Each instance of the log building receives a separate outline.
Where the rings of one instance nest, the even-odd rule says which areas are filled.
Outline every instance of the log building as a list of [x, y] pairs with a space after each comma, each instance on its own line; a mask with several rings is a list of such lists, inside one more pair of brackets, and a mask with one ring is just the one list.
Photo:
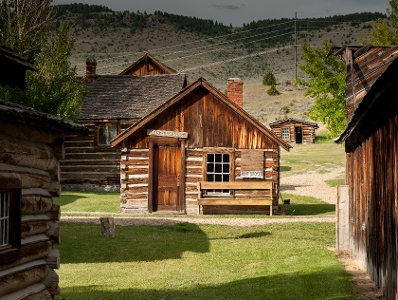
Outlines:
[[350, 250], [357, 261], [362, 264], [376, 284], [383, 291], [383, 299], [398, 299], [398, 291], [397, 287], [398, 273], [397, 259], [398, 253], [398, 218], [397, 214], [398, 200], [398, 99], [397, 95], [398, 75], [398, 47], [391, 47], [371, 46], [361, 47], [351, 46], [332, 49], [331, 53], [342, 57], [347, 67], [346, 86], [347, 127], [336, 142], [345, 143], [346, 161], [346, 172], [348, 188], [348, 211], [347, 220], [338, 220], [338, 224], [348, 224], [337, 229], [348, 238], [347, 249], [340, 250]]
[[[26, 107], [0, 100], [0, 299], [24, 299], [28, 300], [37, 299], [43, 300], [52, 299], [59, 293], [59, 278], [55, 271], [60, 266], [60, 256], [58, 250], [54, 248], [54, 244], [58, 243], [60, 238], [59, 232], [60, 207], [53, 202], [53, 196], [59, 196], [61, 191], [59, 159], [63, 156], [63, 141], [65, 133], [76, 132], [83, 134], [89, 132], [86, 128], [34, 110]], [[35, 70], [34, 66], [7, 48], [0, 46], [0, 60], [10, 59], [9, 65], [22, 63], [15, 71]], [[4, 81], [0, 75], [0, 84], [4, 84], [21, 87], [22, 74], [17, 74], [15, 82], [8, 72], [9, 77]]]
[[294, 118], [290, 118], [288, 119], [280, 120], [270, 123], [269, 125], [273, 132], [277, 136], [286, 142], [290, 143], [301, 144], [309, 144], [315, 142], [315, 131], [319, 128], [317, 123], [312, 122], [298, 119]]
[[65, 146], [65, 159], [61, 161], [62, 181], [63, 188], [69, 190], [97, 190], [120, 191], [119, 165], [120, 159], [120, 151], [111, 147], [109, 142], [119, 134], [177, 93], [187, 85], [185, 74], [176, 74], [175, 71], [163, 65], [151, 56], [147, 54], [125, 70], [122, 75], [96, 75], [96, 60], [87, 59], [86, 85], [88, 92], [85, 98], [79, 123], [90, 129], [90, 135], [84, 136], [75, 134], [66, 137]]
[[196, 214], [200, 212], [207, 213], [271, 213], [278, 203], [279, 189], [279, 160], [281, 147], [288, 151], [291, 147], [247, 113], [241, 106], [242, 100], [242, 82], [238, 79], [229, 79], [228, 90], [232, 92], [230, 99], [201, 78], [188, 86], [119, 135], [111, 142], [112, 146], [121, 149], [120, 175], [121, 179], [121, 211], [129, 213], [166, 212]]

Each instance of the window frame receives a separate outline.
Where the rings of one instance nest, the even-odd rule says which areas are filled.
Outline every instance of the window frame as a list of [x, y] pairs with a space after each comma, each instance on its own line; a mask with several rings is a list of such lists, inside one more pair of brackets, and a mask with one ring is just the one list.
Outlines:
[[[235, 181], [235, 153], [234, 149], [224, 148], [205, 148], [207, 149], [203, 149], [203, 164], [202, 169], [203, 171], [202, 176], [202, 180], [204, 181], [208, 181], [207, 179], [208, 171], [207, 173], [208, 159], [208, 154], [229, 154], [229, 182], [231, 182]], [[207, 196], [208, 195], [215, 196], [223, 196], [228, 195], [228, 196], [232, 195], [232, 191], [228, 190], [220, 190], [219, 192], [215, 192], [218, 190], [211, 191], [210, 190], [206, 191]]]
[[[119, 123], [111, 122], [104, 122], [102, 123], [97, 123], [95, 126], [95, 137], [96, 145], [100, 147], [105, 147], [109, 146], [110, 148], [110, 141], [120, 134], [120, 128]], [[115, 127], [116, 132], [114, 137], [111, 137], [111, 139], [108, 135], [106, 138], [106, 143], [100, 143], [100, 128], [104, 128], [105, 127]]]
[[281, 130], [281, 136], [282, 140], [287, 141], [285, 140], [290, 140], [291, 138], [290, 132], [290, 128], [288, 127], [282, 127]]
[[14, 261], [18, 259], [21, 247], [21, 188], [4, 187], [4, 188], [0, 186], [0, 193], [9, 193], [9, 207], [8, 230], [8, 241], [7, 245], [0, 247], [0, 264], [8, 263]]

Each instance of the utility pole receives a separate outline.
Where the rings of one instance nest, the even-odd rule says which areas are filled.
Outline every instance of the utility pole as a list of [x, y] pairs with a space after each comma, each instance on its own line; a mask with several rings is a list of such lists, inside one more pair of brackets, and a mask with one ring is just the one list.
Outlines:
[[296, 82], [298, 78], [298, 70], [297, 72], [298, 64], [298, 53], [297, 36], [297, 12], [295, 12], [294, 24], [295, 40], [294, 44], [295, 58], [295, 78]]

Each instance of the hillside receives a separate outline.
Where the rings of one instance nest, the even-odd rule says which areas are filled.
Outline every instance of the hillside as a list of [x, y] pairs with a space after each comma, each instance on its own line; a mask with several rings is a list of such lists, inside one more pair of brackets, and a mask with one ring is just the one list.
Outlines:
[[[295, 40], [297, 36], [298, 65], [302, 64], [301, 60], [300, 45], [307, 43], [313, 46], [321, 45], [325, 39], [337, 45], [360, 44], [363, 39], [367, 38], [375, 20], [385, 15], [377, 13], [364, 13], [318, 19], [295, 19], [265, 20], [251, 23], [239, 28], [224, 25], [208, 20], [173, 15], [162, 12], [151, 14], [136, 12], [115, 12], [105, 7], [76, 4], [59, 6], [59, 21], [69, 23], [72, 36], [76, 39], [75, 48], [70, 62], [77, 66], [78, 74], [84, 75], [86, 57], [94, 58], [98, 61], [97, 70], [98, 74], [116, 74], [147, 52], [153, 55], [166, 64], [180, 72], [186, 73], [189, 81], [193, 81], [200, 77], [204, 77], [220, 90], [224, 92], [227, 79], [231, 77], [240, 77], [244, 83], [245, 108], [265, 124], [282, 117], [305, 117], [313, 102], [304, 96], [304, 91], [291, 85], [295, 77]], [[283, 95], [271, 97], [266, 94], [266, 87], [261, 85], [262, 78], [268, 69], [272, 70], [279, 84], [278, 88]], [[297, 67], [298, 78], [306, 75]]]

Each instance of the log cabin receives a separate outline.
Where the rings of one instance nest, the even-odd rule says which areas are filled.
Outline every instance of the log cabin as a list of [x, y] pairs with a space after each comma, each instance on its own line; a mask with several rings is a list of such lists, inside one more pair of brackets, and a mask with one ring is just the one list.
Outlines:
[[315, 142], [315, 132], [319, 127], [317, 123], [299, 119], [293, 118], [287, 118], [289, 119], [280, 120], [273, 122], [269, 124], [270, 127], [274, 133], [276, 135], [280, 138], [286, 142], [290, 143], [301, 144], [309, 144]]
[[0, 253], [0, 299], [51, 299], [60, 292], [58, 284], [59, 278], [55, 271], [60, 265], [60, 258], [59, 251], [53, 246], [60, 241], [60, 230], [58, 222], [60, 218], [60, 206], [54, 203], [53, 198], [61, 193], [59, 160], [63, 153], [63, 138], [66, 133], [77, 132], [81, 134], [89, 133], [85, 127], [18, 105], [7, 102], [0, 101]]
[[[122, 75], [96, 75], [96, 62], [93, 58], [86, 61], [86, 85], [88, 92], [85, 98], [79, 123], [89, 128], [91, 132], [88, 136], [76, 135], [67, 136], [65, 142], [65, 159], [61, 161], [62, 185], [65, 190], [95, 190], [120, 191], [120, 177], [119, 173], [120, 151], [110, 146], [109, 142], [124, 130], [141, 119], [151, 111], [185, 87], [187, 83], [185, 75], [174, 72], [160, 63], [151, 56], [147, 54], [129, 67]], [[153, 71], [155, 68], [158, 72]]]
[[163, 213], [167, 212], [188, 214], [209, 213], [272, 213], [278, 204], [279, 192], [279, 183], [280, 147], [288, 151], [292, 147], [276, 136], [267, 128], [247, 113], [242, 107], [242, 82], [236, 78], [228, 79], [229, 98], [203, 79], [201, 78], [189, 85], [111, 141], [111, 145], [121, 150], [120, 174], [121, 186], [121, 211], [127, 213]]
[[[338, 214], [338, 235], [336, 241], [338, 249], [350, 251], [355, 259], [360, 263], [383, 293], [383, 299], [398, 299], [397, 281], [398, 277], [397, 257], [398, 253], [398, 218], [397, 214], [398, 200], [398, 99], [397, 95], [398, 75], [398, 47], [368, 46], [349, 46], [345, 47], [335, 47], [331, 50], [331, 54], [340, 56], [347, 65], [346, 90], [347, 127], [337, 140], [338, 143], [344, 143], [346, 155], [346, 167], [347, 195], [338, 198], [338, 205], [347, 212]], [[344, 198], [348, 199], [346, 207], [339, 201]], [[343, 235], [347, 238], [347, 243], [341, 243]]]

